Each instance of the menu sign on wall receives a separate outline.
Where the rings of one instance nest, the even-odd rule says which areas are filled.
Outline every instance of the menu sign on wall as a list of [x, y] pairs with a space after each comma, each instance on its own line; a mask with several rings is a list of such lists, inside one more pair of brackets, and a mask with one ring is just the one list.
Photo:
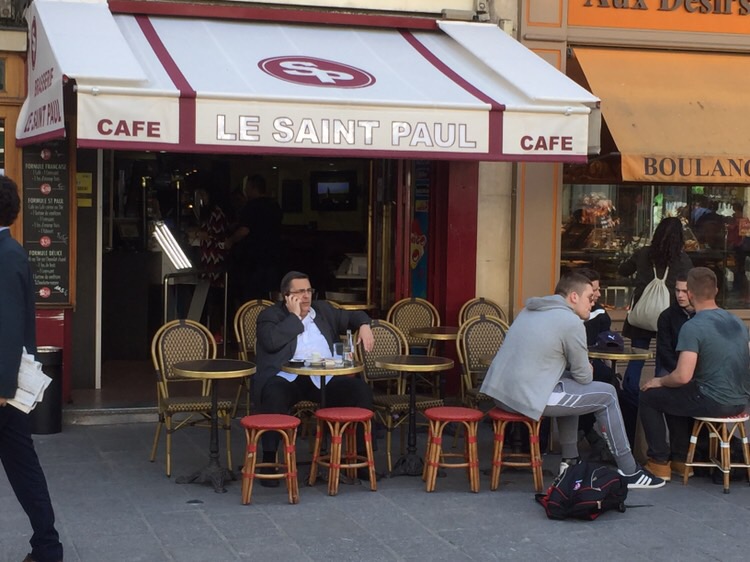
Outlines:
[[67, 143], [63, 141], [29, 147], [23, 150], [23, 241], [33, 268], [37, 304], [70, 304], [70, 199]]

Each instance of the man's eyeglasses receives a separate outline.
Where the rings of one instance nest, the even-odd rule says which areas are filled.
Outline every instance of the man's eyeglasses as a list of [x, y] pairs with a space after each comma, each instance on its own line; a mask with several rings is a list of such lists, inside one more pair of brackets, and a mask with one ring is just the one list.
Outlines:
[[304, 288], [306, 289], [301, 289], [293, 291], [289, 291], [288, 294], [298, 296], [302, 296], [300, 295], [307, 294], [311, 295], [315, 294], [315, 289], [311, 288]]

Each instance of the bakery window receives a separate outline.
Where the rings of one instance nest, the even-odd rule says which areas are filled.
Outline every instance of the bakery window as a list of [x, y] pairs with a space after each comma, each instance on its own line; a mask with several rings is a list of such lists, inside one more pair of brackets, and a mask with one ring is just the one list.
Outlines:
[[685, 248], [694, 265], [709, 267], [716, 273], [719, 284], [718, 303], [726, 309], [750, 309], [750, 186], [728, 185], [670, 185], [565, 183], [563, 187], [561, 250], [561, 271], [587, 266], [598, 271], [601, 276], [606, 298], [604, 304], [616, 308], [629, 306], [629, 290], [633, 279], [619, 276], [618, 267], [637, 248], [648, 245], [655, 228], [664, 217], [679, 217], [684, 225]]

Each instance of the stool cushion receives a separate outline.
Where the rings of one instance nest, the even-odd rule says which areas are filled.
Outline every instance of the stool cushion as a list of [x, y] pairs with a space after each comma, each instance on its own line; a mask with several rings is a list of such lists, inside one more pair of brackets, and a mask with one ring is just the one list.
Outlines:
[[735, 423], [744, 422], [750, 419], [749, 415], [745, 413], [741, 413], [734, 416], [724, 417], [716, 417], [698, 416], [694, 417], [695, 420], [711, 422], [716, 423]]
[[246, 416], [241, 419], [241, 425], [247, 429], [294, 429], [300, 425], [300, 419], [296, 417], [283, 414], [255, 414]]
[[500, 421], [513, 422], [536, 421], [522, 414], [511, 412], [506, 411], [495, 406], [493, 409], [489, 411], [489, 415], [491, 419]]
[[429, 419], [435, 421], [477, 422], [481, 420], [484, 415], [482, 411], [476, 409], [464, 407], [443, 406], [426, 409], [423, 414]]
[[326, 421], [337, 422], [363, 422], [371, 419], [374, 415], [372, 411], [364, 408], [352, 407], [332, 407], [328, 408], [319, 409], [315, 412], [315, 416], [319, 419]]

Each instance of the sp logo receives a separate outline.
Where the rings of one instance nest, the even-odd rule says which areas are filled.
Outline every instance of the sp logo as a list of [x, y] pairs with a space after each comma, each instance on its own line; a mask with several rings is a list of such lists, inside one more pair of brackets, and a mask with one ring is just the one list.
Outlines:
[[300, 56], [282, 56], [265, 59], [258, 63], [259, 68], [271, 76], [285, 81], [308, 86], [342, 88], [351, 89], [368, 87], [376, 82], [375, 77], [366, 71], [338, 62], [310, 57]]
[[37, 45], [37, 24], [36, 17], [33, 17], [31, 25], [31, 31], [29, 39], [30, 45], [31, 56], [32, 70], [34, 70], [36, 65]]

